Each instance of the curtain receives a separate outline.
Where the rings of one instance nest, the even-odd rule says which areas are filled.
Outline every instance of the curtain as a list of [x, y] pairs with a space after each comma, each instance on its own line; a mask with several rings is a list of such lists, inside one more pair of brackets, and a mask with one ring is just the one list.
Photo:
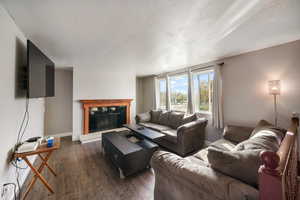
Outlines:
[[170, 86], [169, 81], [169, 77], [167, 74], [166, 79], [166, 110], [171, 110], [171, 102], [170, 93], [170, 89], [169, 84]]
[[194, 113], [194, 109], [193, 94], [192, 90], [193, 88], [192, 73], [191, 68], [189, 68], [188, 71], [188, 102], [187, 113], [191, 114]]
[[153, 84], [154, 84], [153, 89], [154, 87], [154, 109], [156, 109], [156, 110], [160, 108], [159, 93], [159, 87], [158, 78], [156, 77], [154, 77]]
[[223, 107], [222, 88], [222, 82], [221, 65], [215, 65], [214, 68], [214, 73], [213, 88], [213, 92], [212, 111], [212, 123], [215, 128], [219, 128], [220, 129], [224, 127], [223, 114]]

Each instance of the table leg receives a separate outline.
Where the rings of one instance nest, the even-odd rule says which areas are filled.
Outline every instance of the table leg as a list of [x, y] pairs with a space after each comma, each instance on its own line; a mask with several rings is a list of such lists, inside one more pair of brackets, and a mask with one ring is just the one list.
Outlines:
[[38, 154], [42, 161], [44, 161], [44, 163], [47, 167], [52, 173], [54, 176], [58, 176], [57, 175], [53, 169], [54, 168], [51, 168], [47, 162], [49, 160], [46, 160], [47, 157], [44, 158], [41, 154]]
[[121, 168], [118, 168], [119, 172], [119, 175], [121, 179], [125, 179], [124, 173], [123, 172]]
[[26, 191], [23, 199], [25, 199], [27, 196], [29, 192], [32, 188], [38, 177], [46, 187], [51, 193], [54, 193], [53, 189], [51, 187], [40, 173], [41, 173], [45, 165], [45, 162], [47, 162], [52, 152], [49, 152], [45, 158], [43, 159], [46, 161], [43, 161], [37, 171], [25, 156], [23, 159], [25, 159], [24, 160], [34, 173], [34, 176], [29, 185], [27, 191]]

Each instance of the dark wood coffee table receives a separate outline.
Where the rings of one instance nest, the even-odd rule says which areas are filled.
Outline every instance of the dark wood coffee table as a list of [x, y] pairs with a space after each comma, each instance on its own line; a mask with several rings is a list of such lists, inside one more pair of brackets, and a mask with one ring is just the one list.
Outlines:
[[[113, 163], [119, 170], [120, 178], [124, 178], [128, 176], [150, 167], [150, 160], [154, 152], [158, 149], [158, 145], [140, 136], [136, 136], [136, 134], [131, 131], [125, 131], [121, 132], [111, 132], [102, 134], [102, 151]], [[128, 139], [132, 137], [138, 138], [138, 142], [132, 142]]]
[[133, 131], [137, 134], [147, 139], [154, 141], [161, 138], [165, 137], [165, 134], [159, 132], [145, 127], [137, 124], [125, 124], [123, 126]]

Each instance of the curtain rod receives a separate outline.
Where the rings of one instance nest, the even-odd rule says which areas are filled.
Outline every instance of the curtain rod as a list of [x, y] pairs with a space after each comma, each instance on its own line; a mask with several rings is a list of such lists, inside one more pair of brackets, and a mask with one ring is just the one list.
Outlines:
[[198, 65], [190, 66], [189, 69], [190, 67], [192, 71], [195, 70], [200, 69], [204, 69], [209, 68], [215, 65], [224, 65], [224, 62], [209, 62], [211, 63], [207, 63]]
[[211, 62], [207, 63], [198, 65], [195, 65], [191, 66], [176, 70], [163, 73], [155, 75], [157, 76], [155, 77], [163, 77], [167, 75], [174, 75], [186, 72], [187, 72], [190, 68], [192, 72], [193, 71], [201, 69], [205, 70], [206, 69], [210, 68], [215, 65], [222, 65], [220, 66], [224, 65], [224, 62]]

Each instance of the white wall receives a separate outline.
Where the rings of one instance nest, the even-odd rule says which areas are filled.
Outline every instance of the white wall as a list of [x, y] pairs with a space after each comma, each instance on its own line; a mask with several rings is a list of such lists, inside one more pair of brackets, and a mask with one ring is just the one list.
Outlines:
[[73, 136], [73, 140], [78, 140], [83, 131], [83, 126], [82, 115], [83, 110], [79, 100], [84, 99], [133, 99], [131, 106], [131, 118], [133, 121], [136, 111], [135, 99], [136, 91], [136, 80], [135, 71], [133, 67], [127, 66], [97, 66], [94, 64], [91, 65], [79, 66], [78, 67], [74, 66], [73, 75]]
[[[17, 90], [17, 75], [20, 70], [20, 67], [26, 65], [26, 39], [22, 32], [17, 27], [4, 8], [0, 6], [0, 25], [1, 29], [0, 38], [0, 67], [1, 71], [0, 76], [0, 109], [1, 113], [0, 118], [1, 135], [0, 146], [0, 185], [6, 182], [15, 182], [15, 170], [9, 163], [10, 151], [16, 143], [18, 130], [25, 110], [25, 98], [24, 93]], [[30, 117], [29, 125], [23, 139], [35, 136], [43, 136], [44, 108], [44, 99], [31, 99], [29, 107]], [[29, 171], [21, 173], [21, 179], [23, 179], [25, 174]], [[25, 163], [19, 164], [24, 166]]]
[[279, 97], [278, 108], [279, 118], [278, 122], [280, 126], [285, 127], [289, 125], [292, 112], [300, 112], [300, 77], [299, 79], [300, 71], [300, 40], [297, 41], [277, 46], [224, 59], [225, 64], [223, 67], [224, 97], [224, 114], [226, 123], [230, 123], [250, 125], [255, 125], [259, 119], [266, 119], [274, 123], [273, 106], [273, 98], [268, 92], [267, 81], [270, 80], [277, 79], [281, 80], [282, 93]]
[[[224, 107], [224, 114], [225, 124], [231, 124], [253, 126], [261, 119], [265, 119], [274, 122], [273, 107], [273, 97], [268, 94], [267, 80], [280, 79], [282, 87], [282, 93], [279, 97], [278, 109], [279, 115], [279, 125], [286, 128], [289, 125], [292, 112], [300, 112], [300, 61], [300, 40], [293, 42], [273, 47], [260, 50], [222, 59], [225, 64], [222, 68], [223, 77]], [[149, 77], [146, 77], [141, 80], [143, 89], [138, 95], [143, 97], [143, 111], [150, 110], [154, 104], [153, 99], [149, 98], [153, 93], [153, 85], [149, 84], [151, 81]], [[208, 126], [208, 132], [217, 131]]]
[[72, 135], [73, 105], [73, 70], [55, 69], [55, 97], [46, 98], [45, 103], [45, 135], [68, 134]]

